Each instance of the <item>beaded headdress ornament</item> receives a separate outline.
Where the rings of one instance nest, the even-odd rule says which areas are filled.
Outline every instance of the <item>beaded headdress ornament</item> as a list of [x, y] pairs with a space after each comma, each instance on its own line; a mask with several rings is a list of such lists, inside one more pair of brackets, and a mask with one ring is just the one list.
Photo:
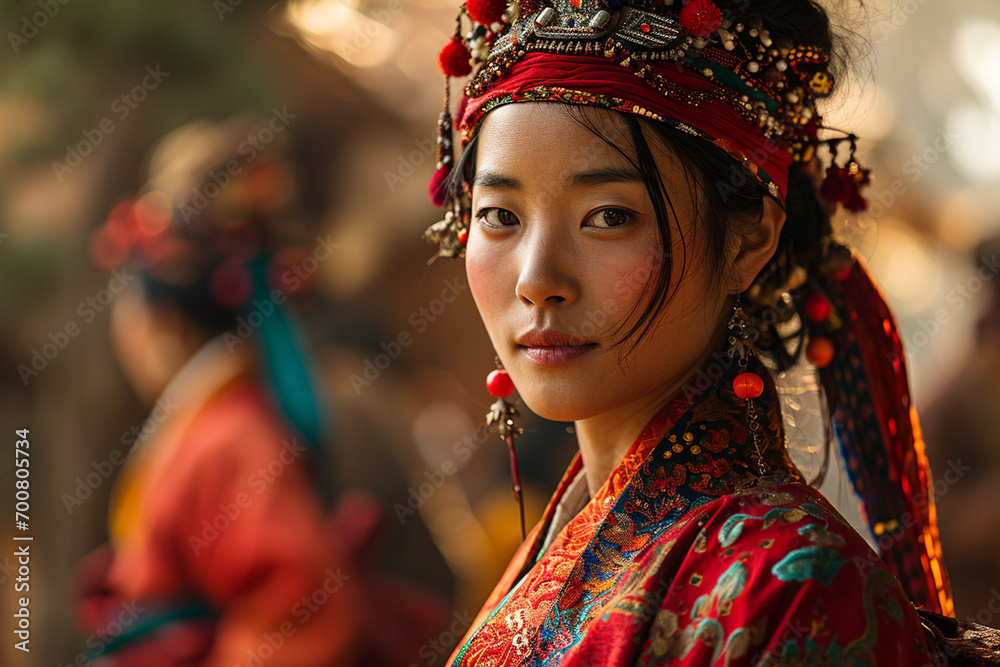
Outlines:
[[[453, 132], [458, 130], [463, 148], [472, 139], [486, 113], [502, 104], [524, 101], [547, 101], [607, 108], [658, 120], [705, 139], [726, 151], [776, 198], [784, 200], [790, 163], [815, 159], [822, 119], [815, 102], [830, 93], [834, 82], [827, 70], [829, 56], [821, 48], [807, 45], [785, 46], [774, 43], [765, 27], [734, 22], [709, 0], [692, 0], [683, 6], [670, 0], [623, 3], [613, 0], [520, 0], [468, 0], [459, 14], [454, 35], [438, 57], [447, 78], [469, 76], [460, 103], [455, 126], [448, 93], [438, 128], [438, 168], [428, 188], [436, 205], [451, 203], [448, 217], [428, 232], [444, 256], [458, 255], [463, 247], [458, 237], [467, 226], [467, 203], [447, 192], [446, 183], [456, 159]], [[867, 181], [867, 172], [853, 158], [853, 140], [847, 166], [834, 165], [832, 196], [854, 210], [864, 206], [858, 191]]]
[[[777, 44], [763, 23], [741, 23], [709, 0], [467, 0], [460, 10], [454, 34], [438, 56], [446, 78], [445, 106], [438, 120], [438, 164], [428, 189], [435, 204], [446, 208], [445, 218], [425, 231], [424, 238], [438, 248], [436, 256], [462, 256], [470, 224], [469, 189], [451, 176], [459, 154], [473, 139], [486, 113], [501, 105], [520, 102], [550, 102], [603, 108], [659, 121], [707, 141], [725, 151], [775, 199], [785, 202], [792, 163], [803, 163], [805, 173], [826, 174], [817, 191], [827, 203], [856, 213], [867, 206], [859, 191], [869, 183], [869, 171], [855, 159], [855, 136], [821, 140], [822, 119], [816, 104], [833, 90], [828, 53], [814, 44]], [[801, 303], [802, 325], [809, 341], [804, 355], [818, 368], [829, 412], [863, 515], [878, 543], [880, 556], [917, 604], [949, 614], [953, 609], [935, 522], [931, 482], [916, 413], [911, 403], [901, 341], [892, 314], [862, 261], [824, 230], [819, 246], [790, 254], [782, 277], [771, 281], [763, 272], [745, 296], [767, 308], [783, 297]], [[514, 387], [489, 388], [499, 398], [490, 413], [510, 446], [515, 431], [510, 417], [514, 409], [503, 399]], [[450, 79], [469, 76], [453, 118]], [[841, 143], [848, 145], [847, 158], [839, 165]]]

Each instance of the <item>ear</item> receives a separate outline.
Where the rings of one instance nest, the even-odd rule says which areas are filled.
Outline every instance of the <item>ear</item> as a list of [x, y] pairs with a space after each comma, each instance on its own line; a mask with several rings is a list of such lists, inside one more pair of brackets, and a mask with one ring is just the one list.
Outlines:
[[738, 253], [732, 262], [740, 294], [748, 289], [760, 272], [775, 253], [779, 243], [780, 236], [786, 217], [785, 211], [774, 198], [768, 196], [763, 199], [763, 209], [760, 221], [742, 234]]

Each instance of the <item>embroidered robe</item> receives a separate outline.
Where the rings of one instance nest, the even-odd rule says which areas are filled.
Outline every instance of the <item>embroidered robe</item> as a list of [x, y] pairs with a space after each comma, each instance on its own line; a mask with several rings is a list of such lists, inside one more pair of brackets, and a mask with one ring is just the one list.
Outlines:
[[577, 512], [572, 501], [583, 485], [580, 455], [571, 463], [539, 523], [531, 531], [448, 664], [457, 666], [544, 665], [699, 665], [932, 665], [919, 617], [899, 584], [864, 540], [819, 492], [808, 486], [787, 455], [775, 388], [768, 378], [763, 395], [755, 400], [761, 425], [756, 440], [748, 430], [744, 408], [724, 379], [701, 390], [687, 389], [670, 401], [645, 429], [604, 485]]

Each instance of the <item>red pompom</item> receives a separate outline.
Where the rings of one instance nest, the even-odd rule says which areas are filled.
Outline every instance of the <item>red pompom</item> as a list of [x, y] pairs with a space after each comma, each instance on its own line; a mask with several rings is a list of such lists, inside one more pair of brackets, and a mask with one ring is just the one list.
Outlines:
[[733, 382], [733, 388], [738, 398], [746, 400], [760, 396], [763, 391], [764, 386], [762, 378], [754, 372], [744, 372], [737, 375]]
[[447, 199], [447, 190], [444, 186], [450, 172], [449, 166], [445, 165], [435, 171], [428, 185], [428, 191], [431, 201], [435, 206], [440, 207], [444, 205]]
[[499, 22], [503, 14], [507, 7], [507, 0], [467, 0], [465, 6], [467, 14], [478, 23], [488, 26], [495, 22]]
[[494, 370], [488, 375], [486, 384], [490, 394], [497, 397], [505, 397], [510, 395], [514, 390], [514, 385], [508, 374], [505, 370]]
[[472, 69], [470, 61], [471, 55], [468, 49], [460, 37], [454, 35], [452, 38], [441, 51], [438, 59], [441, 70], [446, 76], [455, 77], [462, 77], [470, 74]]
[[682, 9], [679, 16], [681, 24], [689, 34], [698, 37], [707, 37], [721, 26], [722, 22], [721, 11], [709, 0], [691, 0]]
[[461, 229], [458, 234], [458, 240], [463, 246], [467, 245], [468, 239], [468, 229]]
[[852, 184], [849, 175], [845, 169], [835, 166], [828, 168], [826, 177], [821, 187], [821, 194], [827, 202], [834, 204], [847, 201], [852, 189]]
[[806, 355], [807, 359], [819, 368], [824, 368], [831, 362], [834, 356], [835, 350], [833, 343], [827, 338], [823, 337], [816, 337], [811, 340], [808, 345], [806, 351]]
[[806, 299], [804, 306], [806, 316], [813, 321], [820, 322], [826, 319], [831, 311], [831, 305], [828, 299], [823, 294], [814, 294]]

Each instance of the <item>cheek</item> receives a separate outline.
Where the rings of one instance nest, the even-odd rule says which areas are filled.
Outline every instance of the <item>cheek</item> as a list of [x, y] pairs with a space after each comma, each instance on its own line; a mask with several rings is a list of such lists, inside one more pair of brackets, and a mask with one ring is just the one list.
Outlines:
[[649, 301], [655, 281], [656, 272], [660, 270], [660, 257], [662, 250], [659, 241], [645, 237], [620, 247], [601, 247], [587, 264], [590, 268], [585, 279], [590, 287], [591, 299], [617, 323], [637, 318]]
[[492, 334], [498, 324], [497, 320], [505, 310], [506, 302], [514, 298], [515, 286], [511, 285], [504, 274], [503, 267], [510, 265], [509, 257], [507, 263], [492, 243], [480, 243], [473, 232], [470, 237], [466, 252], [465, 265], [468, 282], [474, 300], [488, 331]]

